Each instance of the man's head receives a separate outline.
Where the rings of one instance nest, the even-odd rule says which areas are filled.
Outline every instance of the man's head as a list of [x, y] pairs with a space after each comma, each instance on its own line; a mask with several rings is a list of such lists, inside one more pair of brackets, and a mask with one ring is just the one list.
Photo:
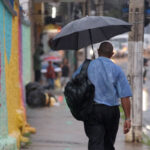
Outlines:
[[98, 51], [99, 56], [102, 56], [106, 57], [111, 58], [114, 53], [113, 52], [113, 47], [111, 43], [109, 42], [104, 42], [102, 43], [101, 43], [99, 48]]

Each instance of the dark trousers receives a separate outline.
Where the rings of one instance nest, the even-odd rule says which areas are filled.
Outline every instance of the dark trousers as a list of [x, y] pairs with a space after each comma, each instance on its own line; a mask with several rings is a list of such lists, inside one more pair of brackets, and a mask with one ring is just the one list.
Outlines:
[[93, 111], [88, 120], [84, 122], [85, 133], [89, 139], [88, 148], [88, 150], [115, 150], [114, 145], [118, 129], [120, 116], [119, 108], [118, 106], [114, 106], [112, 107], [104, 105], [98, 104], [94, 104]]

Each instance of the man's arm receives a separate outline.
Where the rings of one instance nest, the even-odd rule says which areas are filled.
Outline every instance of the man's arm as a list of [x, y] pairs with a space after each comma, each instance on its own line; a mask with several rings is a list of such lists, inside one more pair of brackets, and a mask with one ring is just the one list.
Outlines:
[[128, 97], [124, 98], [121, 98], [121, 101], [125, 116], [124, 129], [124, 134], [128, 133], [131, 127], [130, 113], [130, 98]]

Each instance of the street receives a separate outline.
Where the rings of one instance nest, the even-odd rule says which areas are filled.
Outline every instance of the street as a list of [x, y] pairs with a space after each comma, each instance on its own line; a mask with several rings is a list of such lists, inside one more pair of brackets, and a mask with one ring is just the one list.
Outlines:
[[[126, 143], [123, 133], [123, 120], [124, 115], [121, 109], [121, 117], [119, 130], [116, 142], [116, 150], [150, 150], [150, 144], [150, 73], [148, 61], [150, 57], [150, 0], [131, 0], [127, 1], [113, 0], [23, 0], [0, 0], [0, 150], [72, 150], [86, 150], [88, 145], [88, 139], [84, 132], [83, 123], [75, 120], [66, 105], [63, 93], [66, 84], [73, 73], [81, 64], [86, 58], [90, 59], [95, 57], [94, 52], [99, 48], [99, 55], [109, 58], [114, 54], [113, 61], [121, 67], [127, 75], [127, 67], [128, 69], [128, 80], [130, 80], [133, 95], [131, 103], [131, 114], [130, 107], [127, 103], [128, 110], [124, 107], [127, 120], [127, 130], [130, 126], [130, 116], [131, 118], [131, 132], [126, 137], [126, 141], [132, 141], [132, 143]], [[114, 72], [116, 78], [110, 81], [115, 81], [119, 80], [123, 83], [115, 94], [119, 95], [119, 90], [125, 93], [126, 87], [122, 79], [113, 70], [111, 65], [107, 63], [107, 69]], [[101, 80], [103, 81], [98, 71], [91, 79], [95, 79], [96, 83]], [[105, 84], [93, 84], [101, 90], [108, 83], [105, 79]], [[130, 90], [130, 94], [120, 94], [124, 98], [128, 99], [125, 103], [129, 102], [129, 97], [132, 95]], [[147, 68], [147, 75], [144, 79], [145, 83], [142, 83], [142, 76], [145, 76], [146, 72], [145, 68]], [[107, 95], [109, 84], [102, 94]], [[56, 96], [59, 102], [54, 106]], [[98, 100], [104, 100], [100, 94]], [[103, 70], [98, 66], [95, 70], [101, 69], [103, 75]], [[143, 62], [145, 67], [142, 71]], [[108, 105], [113, 101], [110, 99]], [[117, 102], [112, 105], [119, 105]], [[104, 46], [101, 42], [105, 41]], [[111, 78], [114, 75], [109, 74]], [[109, 99], [106, 97], [105, 102]], [[78, 91], [81, 89], [79, 85]], [[111, 41], [112, 45], [107, 40]], [[90, 73], [94, 72], [91, 69]]]
[[[51, 150], [49, 149], [56, 150], [87, 150], [87, 146], [88, 140], [84, 133], [84, 130], [82, 122], [76, 121], [72, 116], [69, 110], [64, 101], [61, 101], [60, 106], [56, 106], [49, 108], [44, 108], [32, 109], [28, 108], [27, 110], [28, 118], [29, 123], [35, 127], [36, 127], [37, 131], [37, 133], [36, 134], [31, 136], [31, 143], [28, 147], [20, 149], [23, 150]], [[116, 143], [116, 150], [149, 150], [150, 148], [150, 147], [144, 146], [140, 144], [126, 143], [124, 141], [124, 137], [123, 132], [122, 125], [120, 122], [120, 127]]]
[[[28, 147], [24, 148], [21, 149], [24, 150], [47, 150], [51, 149], [56, 150], [76, 150], [74, 149], [82, 150], [86, 150], [87, 146], [88, 140], [84, 133], [83, 123], [75, 120], [72, 116], [64, 100], [63, 94], [58, 92], [56, 94], [59, 100], [60, 99], [64, 101], [60, 101], [60, 106], [56, 106], [49, 108], [42, 108], [34, 109], [28, 108], [27, 111], [28, 119], [29, 123], [37, 129], [37, 133], [36, 134], [31, 136], [31, 143]], [[146, 78], [148, 79], [144, 85], [143, 94], [143, 130], [145, 134], [149, 135], [150, 133], [149, 127], [150, 123], [149, 121], [150, 109], [150, 102], [148, 101], [150, 90], [149, 84], [150, 80], [150, 78]], [[129, 143], [124, 143], [123, 126], [121, 122], [116, 142], [116, 150], [149, 150], [150, 148], [150, 147], [139, 144]], [[127, 70], [127, 58], [123, 59], [119, 59], [121, 60], [116, 59], [114, 60], [117, 64], [123, 68], [124, 72], [128, 71]], [[150, 77], [150, 73], [149, 70], [147, 76]]]

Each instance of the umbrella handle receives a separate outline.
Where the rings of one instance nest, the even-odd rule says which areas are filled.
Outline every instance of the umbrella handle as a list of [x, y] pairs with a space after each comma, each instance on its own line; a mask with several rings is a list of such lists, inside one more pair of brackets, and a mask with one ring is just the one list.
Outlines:
[[89, 29], [89, 33], [91, 45], [93, 52], [92, 60], [93, 59], [95, 59], [95, 54], [93, 46], [92, 34], [91, 29]]

